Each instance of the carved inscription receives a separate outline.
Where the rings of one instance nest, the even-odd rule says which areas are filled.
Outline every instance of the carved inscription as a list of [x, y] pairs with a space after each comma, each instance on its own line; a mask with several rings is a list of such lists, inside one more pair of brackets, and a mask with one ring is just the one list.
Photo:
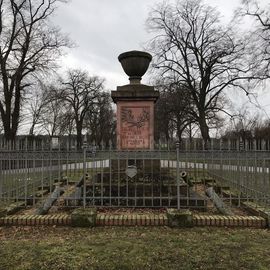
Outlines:
[[121, 110], [121, 149], [144, 149], [150, 147], [150, 132], [149, 134], [150, 128], [150, 107], [143, 106], [145, 107], [122, 107]]

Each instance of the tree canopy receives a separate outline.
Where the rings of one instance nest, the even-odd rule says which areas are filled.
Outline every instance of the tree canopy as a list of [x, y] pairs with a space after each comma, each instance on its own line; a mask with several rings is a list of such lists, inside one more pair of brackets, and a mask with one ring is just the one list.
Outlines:
[[39, 72], [43, 72], [54, 67], [57, 59], [61, 54], [64, 47], [71, 44], [65, 35], [61, 34], [60, 29], [52, 25], [49, 19], [55, 10], [58, 0], [0, 0], [0, 111], [6, 139], [14, 139], [17, 132], [21, 112], [22, 100], [28, 88], [33, 82], [33, 77], [35, 78]]
[[158, 70], [159, 76], [168, 77], [173, 80], [180, 86], [179, 89], [188, 89], [194, 105], [190, 111], [200, 128], [201, 134], [205, 141], [209, 139], [209, 125], [219, 111], [224, 111], [224, 90], [232, 87], [241, 89], [247, 91], [242, 83], [243, 81], [251, 78], [254, 66], [250, 61], [248, 51], [249, 47], [245, 38], [238, 35], [233, 27], [222, 25], [219, 19], [220, 15], [217, 10], [204, 4], [199, 0], [183, 0], [172, 4], [165, 2], [157, 6], [151, 12], [148, 19], [148, 28], [156, 35], [149, 43], [149, 48], [154, 54], [154, 65]]

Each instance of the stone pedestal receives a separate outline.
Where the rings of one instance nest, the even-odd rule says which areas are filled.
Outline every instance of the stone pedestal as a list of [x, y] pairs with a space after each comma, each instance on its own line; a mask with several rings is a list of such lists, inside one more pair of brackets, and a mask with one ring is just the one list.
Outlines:
[[[129, 76], [130, 84], [117, 87], [116, 91], [111, 91], [111, 96], [117, 107], [117, 150], [149, 150], [154, 149], [154, 104], [159, 96], [159, 92], [155, 91], [153, 86], [141, 84], [141, 77], [145, 74], [152, 59], [152, 57], [149, 53], [138, 51], [130, 51], [119, 55], [118, 59], [120, 62], [126, 74]], [[137, 176], [143, 175], [146, 173], [152, 173], [160, 170], [160, 160], [140, 159], [124, 159], [120, 160], [112, 160], [112, 172], [122, 172], [126, 171], [132, 174], [132, 170], [135, 171]]]
[[117, 150], [131, 150], [154, 149], [154, 104], [159, 96], [159, 92], [154, 90], [154, 87], [141, 84], [141, 79], [147, 70], [152, 59], [152, 57], [149, 53], [140, 51], [129, 51], [119, 55], [118, 59], [127, 75], [129, 76], [130, 84], [122, 86], [118, 86], [116, 91], [112, 91], [111, 94], [113, 100], [117, 106]]
[[111, 92], [112, 97], [117, 106], [117, 150], [129, 150], [154, 149], [154, 104], [159, 96], [159, 92], [154, 90], [154, 87], [141, 84], [128, 84], [130, 85], [119, 86], [116, 91]]

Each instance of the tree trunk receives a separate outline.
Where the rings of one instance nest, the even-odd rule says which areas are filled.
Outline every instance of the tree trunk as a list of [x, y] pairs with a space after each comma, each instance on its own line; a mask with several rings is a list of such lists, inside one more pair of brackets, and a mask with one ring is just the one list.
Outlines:
[[81, 149], [82, 147], [82, 122], [78, 121], [76, 123], [77, 136], [76, 134], [77, 144], [77, 149]]
[[183, 132], [182, 128], [178, 125], [177, 126], [177, 130], [176, 133], [177, 131], [177, 136], [178, 142], [181, 142], [182, 138], [182, 134]]
[[35, 124], [33, 123], [30, 128], [29, 133], [30, 136], [33, 136], [34, 134], [34, 130]]
[[19, 123], [20, 111], [20, 104], [21, 100], [20, 88], [16, 88], [15, 90], [15, 94], [14, 107], [12, 111], [11, 100], [9, 97], [5, 97], [5, 110], [2, 106], [1, 115], [4, 128], [4, 136], [6, 140], [10, 141], [14, 141], [17, 133]]
[[21, 87], [20, 85], [21, 81], [21, 77], [17, 78], [15, 90], [15, 95], [14, 106], [12, 114], [12, 133], [15, 140], [15, 137], [17, 133], [19, 122], [20, 117], [21, 101]]
[[17, 127], [15, 128], [8, 126], [8, 120], [6, 123], [4, 119], [3, 123], [4, 127], [4, 138], [8, 141], [14, 141], [16, 137], [17, 129]]
[[190, 123], [188, 127], [189, 139], [190, 146], [192, 143], [192, 124]]
[[200, 116], [199, 123], [199, 125], [202, 137], [205, 143], [206, 142], [210, 140], [209, 132], [209, 128], [206, 122], [205, 116]]

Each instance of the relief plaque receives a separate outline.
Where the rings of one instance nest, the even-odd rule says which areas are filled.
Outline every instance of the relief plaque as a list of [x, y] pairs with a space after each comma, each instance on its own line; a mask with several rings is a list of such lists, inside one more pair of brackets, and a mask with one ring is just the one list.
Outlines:
[[121, 123], [120, 127], [121, 141], [121, 149], [150, 149], [150, 106], [138, 106], [134, 107], [128, 106], [121, 106]]

